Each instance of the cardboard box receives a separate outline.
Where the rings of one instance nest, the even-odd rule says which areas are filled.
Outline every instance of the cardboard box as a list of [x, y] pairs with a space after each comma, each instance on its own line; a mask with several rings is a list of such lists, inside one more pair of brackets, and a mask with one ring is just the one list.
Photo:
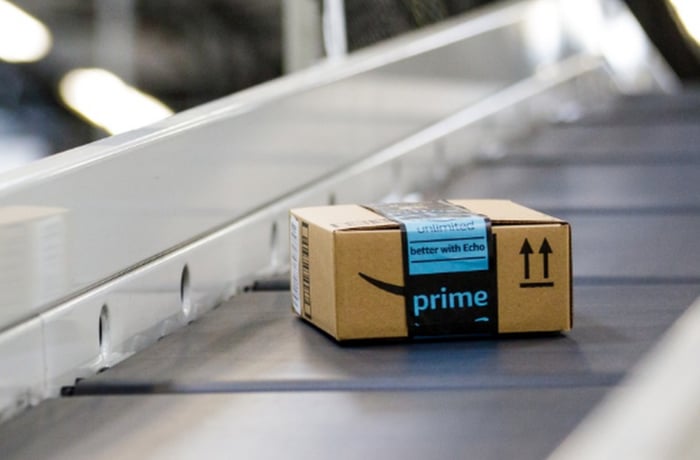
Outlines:
[[339, 340], [374, 339], [383, 338], [492, 335], [510, 333], [567, 331], [572, 325], [570, 226], [565, 222], [506, 200], [450, 200], [436, 202], [395, 204], [370, 206], [342, 205], [293, 209], [290, 213], [290, 240], [292, 308], [295, 313]]

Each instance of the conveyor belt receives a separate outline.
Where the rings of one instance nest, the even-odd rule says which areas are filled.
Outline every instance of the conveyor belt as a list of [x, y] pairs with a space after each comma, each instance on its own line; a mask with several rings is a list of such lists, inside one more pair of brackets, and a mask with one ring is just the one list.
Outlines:
[[287, 291], [257, 291], [238, 295], [193, 324], [161, 340], [151, 348], [94, 377], [77, 383], [73, 397], [49, 401], [0, 426], [0, 458], [180, 458], [184, 457], [395, 458], [544, 458], [629, 370], [700, 293], [700, 155], [698, 151], [700, 111], [697, 92], [685, 97], [638, 97], [621, 100], [617, 109], [570, 125], [554, 125], [517, 144], [508, 146], [498, 160], [488, 160], [457, 174], [434, 196], [457, 197], [507, 197], [568, 219], [573, 223], [575, 328], [566, 335], [513, 337], [494, 340], [435, 341], [419, 343], [386, 342], [341, 346], [290, 314]]

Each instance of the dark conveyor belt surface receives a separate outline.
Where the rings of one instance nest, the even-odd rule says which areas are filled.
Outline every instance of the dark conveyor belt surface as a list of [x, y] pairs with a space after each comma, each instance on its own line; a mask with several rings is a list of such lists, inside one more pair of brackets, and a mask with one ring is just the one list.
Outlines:
[[[573, 226], [575, 330], [563, 335], [480, 340], [338, 345], [318, 331], [291, 316], [286, 291], [253, 292], [239, 295], [194, 323], [113, 368], [76, 384], [74, 397], [49, 401], [0, 427], [0, 458], [146, 457], [151, 458], [231, 457], [350, 458], [507, 458], [534, 459], [546, 457], [661, 336], [700, 293], [700, 153], [697, 141], [700, 107], [678, 96], [621, 99], [618, 109], [570, 124], [549, 126], [525, 142], [509, 146], [499, 161], [485, 161], [458, 174], [435, 193], [436, 197], [506, 197], [571, 220]], [[641, 110], [652, 112], [657, 106], [665, 119], [636, 115]]]

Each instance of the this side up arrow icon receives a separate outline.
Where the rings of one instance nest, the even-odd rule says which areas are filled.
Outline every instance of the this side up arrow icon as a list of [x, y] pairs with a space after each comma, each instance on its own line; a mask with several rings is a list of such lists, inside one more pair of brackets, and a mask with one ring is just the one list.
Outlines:
[[530, 261], [529, 257], [533, 252], [532, 248], [527, 238], [524, 241], [520, 251], [520, 254], [524, 256], [524, 279], [530, 279]]
[[542, 254], [543, 260], [543, 276], [545, 279], [549, 278], [549, 255], [553, 253], [552, 249], [548, 242], [549, 241], [545, 237], [539, 250], [539, 253]]
[[[545, 237], [540, 246], [538, 253], [542, 255], [542, 269], [543, 279], [549, 279], [549, 258], [550, 254], [553, 254], [553, 250], [548, 241]], [[527, 238], [523, 241], [519, 254], [523, 256], [524, 270], [524, 279], [528, 281], [531, 277], [530, 262], [530, 257], [534, 252]], [[535, 288], [550, 287], [554, 286], [554, 282], [550, 281], [543, 281], [529, 282], [520, 283], [520, 287], [525, 288]]]

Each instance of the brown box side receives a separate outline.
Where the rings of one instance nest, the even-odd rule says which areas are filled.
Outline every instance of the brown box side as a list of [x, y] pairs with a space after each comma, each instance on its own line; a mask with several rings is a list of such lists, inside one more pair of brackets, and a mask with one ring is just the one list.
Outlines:
[[533, 225], [516, 225], [494, 226], [493, 231], [496, 237], [498, 277], [499, 333], [563, 331], [571, 329], [571, 286], [570, 233], [568, 224], [535, 224]]
[[337, 336], [338, 340], [407, 337], [407, 332], [404, 295], [395, 292], [394, 288], [404, 289], [401, 237], [400, 230], [370, 230], [368, 231], [335, 231], [336, 267], [336, 282]]
[[[304, 261], [304, 256], [299, 258], [301, 283], [301, 316], [333, 336], [337, 336], [337, 324], [334, 300], [335, 296], [335, 250], [333, 244], [333, 233], [306, 220], [299, 219], [301, 238], [307, 237], [309, 239], [304, 243], [300, 243], [300, 247], [303, 251], [305, 245], [308, 252], [308, 259]], [[302, 265], [308, 262], [308, 272], [304, 273]]]

